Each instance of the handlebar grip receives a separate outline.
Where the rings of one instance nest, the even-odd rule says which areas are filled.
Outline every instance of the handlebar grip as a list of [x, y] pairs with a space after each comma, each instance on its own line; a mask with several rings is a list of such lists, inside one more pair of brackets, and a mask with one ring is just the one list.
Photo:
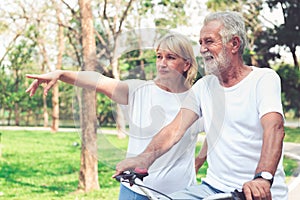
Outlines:
[[148, 174], [148, 170], [145, 168], [135, 168], [134, 171], [135, 173], [142, 174]]
[[121, 174], [119, 175], [118, 175], [114, 178], [119, 182], [121, 182], [121, 178], [124, 176]]
[[116, 176], [115, 179], [119, 182], [121, 182], [121, 179], [125, 179], [130, 180], [136, 175], [132, 172], [130, 171], [126, 171]]
[[133, 172], [136, 176], [138, 178], [142, 180], [143, 180], [143, 178], [149, 175], [147, 169], [143, 168], [135, 168]]
[[232, 194], [233, 200], [246, 200], [244, 193], [242, 191], [238, 191], [236, 188], [236, 191], [235, 189], [233, 193], [232, 191]]

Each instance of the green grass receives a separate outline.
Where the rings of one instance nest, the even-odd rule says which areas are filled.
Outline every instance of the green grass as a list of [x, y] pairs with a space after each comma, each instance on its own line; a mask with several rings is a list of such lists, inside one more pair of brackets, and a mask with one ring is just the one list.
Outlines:
[[[125, 156], [127, 143], [127, 139], [119, 140], [116, 136], [110, 135], [106, 135], [103, 137], [99, 137], [99, 153], [98, 157], [99, 161], [98, 165], [100, 190], [84, 194], [75, 193], [78, 183], [78, 175], [80, 162], [80, 136], [76, 133], [71, 133], [61, 132], [54, 134], [47, 131], [1, 131], [1, 135], [0, 176], [0, 199], [23, 200], [31, 199], [32, 200], [43, 199], [48, 200], [62, 199], [70, 200], [76, 199], [89, 200], [93, 199], [108, 200], [112, 200], [117, 199], [119, 187], [119, 183], [110, 177], [114, 172], [114, 165]], [[287, 129], [287, 140], [300, 141], [299, 129]], [[295, 161], [285, 158], [284, 163], [288, 177], [292, 174], [293, 170], [297, 165]], [[198, 181], [206, 174], [207, 163], [200, 169], [200, 173], [197, 175]], [[198, 146], [196, 151], [198, 152], [200, 146]]]
[[300, 128], [287, 128], [286, 126], [285, 130], [285, 134], [286, 132], [284, 140], [285, 142], [289, 142], [300, 143]]

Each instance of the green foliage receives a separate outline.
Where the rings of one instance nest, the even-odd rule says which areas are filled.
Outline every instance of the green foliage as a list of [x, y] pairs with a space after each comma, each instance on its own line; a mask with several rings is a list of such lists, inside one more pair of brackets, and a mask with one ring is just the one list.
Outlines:
[[293, 175], [294, 175], [295, 171], [295, 170], [298, 166], [298, 165], [297, 161], [290, 159], [286, 158], [284, 159], [285, 161], [283, 164], [285, 173], [287, 177], [289, 177]]
[[285, 127], [285, 136], [284, 140], [285, 142], [289, 142], [300, 143], [300, 128], [291, 128]]
[[115, 116], [115, 110], [116, 106], [114, 102], [106, 96], [104, 94], [98, 93], [97, 96], [97, 115], [98, 123], [100, 126], [115, 125], [114, 114]]
[[185, 11], [184, 9], [184, 5], [186, 2], [186, 0], [162, 0], [158, 2], [159, 10], [161, 10], [164, 14], [164, 16], [155, 19], [155, 23], [156, 27], [165, 28], [169, 29], [170, 28], [174, 28], [179, 26], [180, 25], [186, 25], [186, 20], [188, 16], [187, 16]]
[[[120, 68], [122, 75], [122, 79], [126, 80], [127, 79], [144, 79], [148, 80], [154, 78], [156, 74], [156, 54], [154, 49], [148, 49], [144, 50], [134, 50], [129, 52], [122, 55], [120, 59]], [[145, 77], [143, 77], [143, 73], [145, 73]]]
[[255, 58], [257, 62], [257, 66], [264, 67], [270, 67], [269, 61], [272, 60], [274, 61], [276, 58], [280, 58], [280, 54], [275, 52], [271, 52], [270, 49], [276, 45], [277, 43], [278, 38], [275, 36], [276, 32], [275, 29], [271, 28], [267, 28], [266, 30], [257, 34], [257, 37], [254, 43], [254, 52]]
[[292, 111], [295, 113], [295, 117], [300, 117], [300, 100], [299, 102], [300, 96], [300, 72], [298, 68], [291, 66], [286, 64], [281, 66], [277, 69], [277, 72], [281, 78], [282, 92], [283, 99], [282, 99], [285, 111], [288, 112], [288, 111]]

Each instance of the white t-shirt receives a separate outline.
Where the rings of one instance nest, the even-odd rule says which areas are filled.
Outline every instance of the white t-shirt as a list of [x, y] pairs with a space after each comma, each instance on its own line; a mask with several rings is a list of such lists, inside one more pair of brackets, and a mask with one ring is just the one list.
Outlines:
[[[197, 81], [192, 88], [193, 94], [184, 103], [183, 107], [191, 110], [203, 117], [205, 130], [208, 144], [208, 150], [207, 161], [209, 166], [207, 172], [207, 177], [203, 180], [218, 189], [227, 192], [242, 188], [243, 183], [253, 179], [260, 156], [263, 138], [263, 130], [259, 119], [265, 114], [269, 112], [277, 112], [283, 115], [281, 100], [281, 89], [279, 76], [272, 69], [252, 67], [251, 73], [239, 83], [229, 88], [225, 88], [220, 85], [216, 76], [210, 75], [203, 78]], [[285, 183], [285, 177], [281, 158], [274, 178], [274, 182], [271, 190], [273, 199], [287, 199], [287, 187]]]
[[[135, 156], [139, 154], [145, 149], [152, 139], [160, 130], [174, 119], [181, 107], [182, 102], [188, 94], [188, 92], [180, 93], [171, 93], [161, 89], [152, 81], [128, 80], [127, 82], [129, 86], [129, 102], [127, 106], [123, 107], [127, 120], [129, 123], [129, 140], [127, 152], [127, 157]], [[150, 187], [166, 194], [169, 194], [196, 183], [195, 167], [194, 163], [195, 155], [195, 149], [198, 133], [203, 130], [200, 119], [193, 124], [185, 134], [181, 140], [166, 153], [155, 161], [148, 170], [149, 174], [143, 181], [146, 186]], [[124, 185], [137, 192], [144, 195], [144, 194], [138, 187], [134, 186], [130, 187], [126, 182]]]

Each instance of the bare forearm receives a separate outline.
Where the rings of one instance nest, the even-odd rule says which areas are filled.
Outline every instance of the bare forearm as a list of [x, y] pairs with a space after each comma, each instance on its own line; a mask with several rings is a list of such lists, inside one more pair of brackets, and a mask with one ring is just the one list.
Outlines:
[[283, 144], [284, 131], [279, 129], [280, 130], [275, 130], [270, 133], [265, 133], [261, 156], [259, 163], [256, 170], [256, 173], [263, 171], [267, 171], [273, 174], [274, 175], [281, 157]]
[[144, 168], [148, 169], [156, 159], [165, 153], [174, 145], [179, 141], [189, 127], [198, 119], [198, 115], [196, 115], [193, 111], [185, 109], [181, 109], [175, 118], [170, 124], [165, 127], [158, 133], [156, 135], [144, 151], [136, 157], [128, 158], [122, 161], [116, 165], [116, 173], [113, 175], [115, 176], [126, 170], [138, 168]]
[[165, 153], [180, 140], [185, 133], [188, 128], [198, 119], [198, 117], [195, 113], [190, 110], [185, 109], [181, 109], [175, 119], [168, 125], [159, 132], [152, 140], [145, 150], [141, 155], [143, 157], [147, 158], [148, 163], [148, 167], [158, 158]]
[[150, 167], [154, 161], [169, 150], [172, 146], [176, 144], [181, 137], [179, 138], [175, 136], [178, 135], [183, 135], [183, 133], [179, 133], [178, 130], [174, 130], [171, 126], [167, 126], [153, 138], [151, 142], [140, 156], [143, 157], [146, 163], [146, 168]]
[[72, 71], [65, 71], [59, 70], [58, 73], [60, 73], [60, 78], [58, 79], [66, 83], [74, 85], [80, 87], [90, 89], [95, 89], [100, 80], [102, 75], [99, 73], [92, 71], [82, 71], [78, 72]]
[[267, 171], [273, 174], [274, 175], [281, 157], [282, 152], [284, 135], [285, 135], [284, 130], [283, 122], [282, 117], [277, 115], [278, 116], [271, 116], [271, 121], [267, 121], [265, 122], [264, 131], [263, 144], [261, 153], [261, 157], [256, 170], [256, 173], [263, 171]]

